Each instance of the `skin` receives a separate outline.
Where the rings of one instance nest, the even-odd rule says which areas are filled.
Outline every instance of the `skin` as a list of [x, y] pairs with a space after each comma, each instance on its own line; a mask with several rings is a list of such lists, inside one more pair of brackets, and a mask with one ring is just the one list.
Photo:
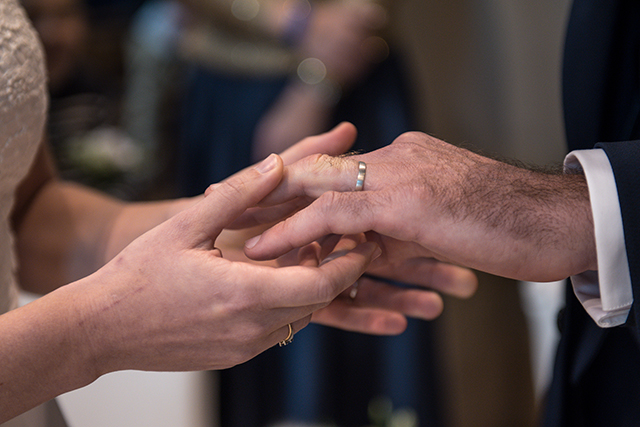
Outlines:
[[308, 323], [312, 312], [327, 305], [356, 280], [379, 250], [375, 244], [366, 242], [323, 265], [275, 268], [225, 260], [214, 244], [223, 227], [247, 207], [253, 205], [278, 184], [282, 174], [282, 160], [274, 154], [263, 163], [228, 180], [205, 199], [141, 236], [95, 273], [50, 293], [34, 303], [0, 316], [0, 328], [3, 332], [0, 413], [6, 419], [62, 393], [87, 384], [104, 374], [118, 370], [131, 369], [166, 371], [222, 369], [245, 361], [287, 337], [289, 322], [296, 332]]
[[[312, 156], [288, 167], [283, 182], [267, 201], [273, 204], [299, 196], [318, 198], [307, 208], [247, 242], [245, 252], [251, 258], [266, 259], [330, 233], [337, 234], [366, 232], [384, 249], [380, 261], [397, 262], [412, 257], [428, 257], [519, 280], [552, 281], [597, 268], [591, 211], [586, 183], [583, 175], [566, 175], [537, 172], [506, 164], [451, 145], [422, 133], [413, 132], [402, 135], [391, 145], [371, 153], [350, 157]], [[353, 192], [359, 160], [367, 162], [367, 172], [363, 192]]]
[[[284, 164], [320, 151], [337, 155], [349, 147], [356, 135], [353, 127], [345, 124], [328, 133], [301, 141], [280, 156], [273, 155], [255, 167], [251, 167], [208, 189], [206, 197], [149, 203], [126, 204], [79, 186], [58, 181], [44, 146], [17, 194], [13, 219], [20, 266], [20, 282], [24, 289], [47, 294], [34, 302], [0, 316], [0, 423], [60, 394], [86, 385], [105, 373], [126, 369], [173, 371], [226, 368], [245, 361], [288, 337], [288, 323], [296, 333], [311, 321], [372, 334], [398, 334], [406, 327], [406, 314], [431, 319], [442, 311], [441, 301], [434, 292], [398, 289], [372, 280], [361, 280], [356, 300], [348, 297], [350, 287], [380, 253], [379, 247], [359, 233], [340, 239], [335, 238], [301, 247], [275, 262], [251, 263], [242, 253], [244, 239], [266, 226], [253, 222], [254, 230], [224, 230], [240, 215], [273, 190], [284, 179]], [[455, 269], [446, 280], [452, 283], [476, 283], [471, 272]], [[299, 201], [288, 208], [301, 207]]]

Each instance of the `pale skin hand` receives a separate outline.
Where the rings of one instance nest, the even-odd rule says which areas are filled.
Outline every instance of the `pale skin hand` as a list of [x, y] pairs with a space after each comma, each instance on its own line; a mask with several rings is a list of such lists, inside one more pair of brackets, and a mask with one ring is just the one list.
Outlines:
[[[257, 200], [277, 183], [280, 177], [257, 175], [254, 169], [241, 176], [270, 181], [259, 185], [237, 185], [238, 180], [212, 187], [209, 192], [216, 195], [218, 202], [194, 199], [187, 202], [190, 208], [140, 237], [107, 265], [89, 276], [53, 291], [56, 281], [40, 286], [32, 281], [31, 289], [52, 292], [28, 305], [0, 316], [0, 423], [57, 395], [86, 385], [105, 372], [121, 369], [147, 369], [170, 370], [224, 367], [243, 361], [286, 337], [286, 323], [293, 323], [295, 332], [305, 326], [314, 310], [314, 321], [346, 329], [377, 334], [399, 334], [406, 325], [405, 315], [434, 318], [441, 309], [441, 302], [435, 294], [413, 290], [402, 290], [368, 280], [361, 280], [357, 298], [353, 302], [345, 293], [376, 253], [375, 245], [369, 243], [357, 245], [362, 239], [343, 240], [337, 250], [353, 250], [346, 255], [316, 268], [327, 252], [318, 252], [313, 245], [302, 249], [298, 255], [300, 266], [281, 270], [223, 259], [213, 245], [225, 221], [230, 222], [234, 214]], [[85, 236], [103, 236], [114, 229], [98, 223], [100, 219], [118, 218], [121, 203], [73, 185], [73, 193], [60, 187], [61, 194], [75, 195], [60, 213], [63, 226], [53, 228], [70, 231], [61, 247], [74, 250], [51, 263], [73, 261], [78, 249], [74, 244], [101, 244]], [[52, 168], [35, 167], [21, 189], [13, 221], [25, 232], [28, 224], [44, 232], [50, 225], [45, 214], [35, 213], [56, 199], [45, 194], [61, 183], [49, 181]], [[283, 154], [290, 160], [308, 155], [321, 147], [329, 153], [338, 154], [348, 148], [355, 138], [355, 129], [349, 125], [341, 125], [330, 133], [306, 139]], [[136, 209], [139, 220], [124, 221], [119, 242], [150, 225], [148, 217]], [[160, 222], [187, 207], [183, 201], [177, 207], [168, 202], [161, 207], [144, 206]], [[66, 220], [82, 220], [85, 215], [93, 216], [91, 221], [82, 221], [84, 232], [96, 227], [82, 238], [73, 235], [79, 228]], [[242, 240], [229, 239], [224, 254], [234, 253]], [[47, 237], [47, 246], [55, 252], [54, 233]], [[36, 232], [32, 241], [23, 245], [23, 250], [38, 242]], [[28, 262], [48, 257], [46, 250]], [[435, 281], [446, 280], [446, 274], [434, 274]], [[43, 151], [36, 166], [47, 159]], [[194, 224], [208, 225], [206, 231]], [[239, 188], [246, 192], [243, 200]]]
[[275, 268], [225, 260], [214, 246], [220, 231], [247, 207], [255, 204], [278, 184], [282, 176], [283, 163], [278, 156], [273, 155], [258, 167], [243, 171], [228, 180], [203, 200], [141, 236], [96, 273], [57, 290], [26, 306], [0, 316], [0, 361], [0, 423], [59, 394], [85, 385], [108, 372], [127, 369], [173, 371], [227, 368], [247, 360], [287, 337], [289, 322], [296, 333], [308, 323], [312, 312], [327, 305], [356, 280], [380, 251], [375, 243], [365, 242], [319, 266], [311, 265]]
[[[375, 334], [391, 334], [403, 332], [407, 325], [406, 317], [428, 320], [432, 320], [441, 314], [443, 307], [441, 296], [434, 292], [418, 288], [408, 289], [388, 284], [380, 280], [375, 280], [368, 276], [363, 276], [358, 281], [356, 295], [352, 294], [353, 288], [348, 289], [328, 306], [313, 313], [312, 322], [358, 332], [365, 332]], [[469, 297], [476, 289], [477, 279], [470, 271], [429, 259], [411, 258], [395, 263], [390, 263], [388, 258], [374, 260], [377, 266], [368, 270], [370, 273], [436, 289], [443, 289], [446, 293], [462, 298]], [[300, 250], [306, 255], [297, 261], [306, 265], [317, 265], [317, 260], [325, 259], [327, 248], [333, 249], [331, 242], [340, 239], [334, 250], [338, 252], [353, 248], [358, 242], [362, 243], [368, 239], [362, 234], [342, 237], [333, 235], [325, 239], [322, 246], [311, 244]], [[309, 255], [314, 248], [316, 252], [314, 257]]]
[[[405, 257], [410, 254], [426, 256], [510, 278], [537, 281], [559, 280], [584, 271], [597, 269], [591, 212], [586, 183], [582, 175], [557, 175], [535, 172], [505, 164], [473, 153], [420, 133], [408, 133], [401, 136], [391, 145], [371, 153], [345, 158], [313, 156], [288, 167], [282, 185], [270, 196], [272, 204], [300, 195], [318, 198], [312, 205], [247, 243], [245, 251], [250, 258], [261, 259], [275, 256], [293, 247], [303, 245], [325, 234], [348, 234], [373, 230], [387, 257]], [[359, 159], [367, 163], [367, 174], [363, 192], [353, 192]]]
[[[138, 236], [183, 210], [198, 202], [201, 197], [163, 201], [139, 203], [125, 203], [94, 190], [58, 179], [46, 144], [42, 144], [41, 149], [29, 173], [18, 190], [12, 220], [15, 232], [20, 269], [20, 283], [23, 288], [32, 292], [44, 294], [58, 287], [92, 273], [111, 259]], [[320, 135], [306, 138], [283, 152], [282, 158], [286, 165], [314, 153], [338, 155], [348, 149], [354, 142], [355, 132], [349, 125], [343, 125], [330, 132]], [[223, 232], [221, 247], [227, 254], [239, 247], [240, 254], [243, 242], [252, 235], [224, 236], [228, 232]], [[291, 209], [301, 205], [293, 203]], [[225, 249], [227, 242], [230, 246]]]

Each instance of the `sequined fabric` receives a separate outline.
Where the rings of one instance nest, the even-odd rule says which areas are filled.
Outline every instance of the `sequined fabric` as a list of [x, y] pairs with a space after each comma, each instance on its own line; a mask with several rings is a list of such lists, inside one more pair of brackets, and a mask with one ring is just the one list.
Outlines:
[[36, 152], [40, 141], [45, 120], [46, 102], [47, 104], [44, 60], [41, 46], [23, 10], [18, 4], [17, 0], [0, 0], [0, 7], [0, 314], [16, 306], [17, 294], [15, 276], [16, 265], [9, 219], [14, 200], [15, 189], [27, 172]]

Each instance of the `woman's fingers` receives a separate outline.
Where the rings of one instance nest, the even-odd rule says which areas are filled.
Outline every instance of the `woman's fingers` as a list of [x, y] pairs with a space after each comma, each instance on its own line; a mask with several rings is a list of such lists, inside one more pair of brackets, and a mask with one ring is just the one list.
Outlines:
[[[305, 265], [266, 270], [270, 267], [255, 267], [247, 271], [245, 275], [246, 280], [258, 279], [269, 292], [261, 296], [263, 305], [274, 307], [288, 307], [293, 308], [300, 307], [305, 310], [309, 307], [316, 309], [328, 304], [358, 279], [364, 272], [373, 260], [381, 254], [380, 249], [375, 243], [365, 242], [347, 251], [341, 251], [340, 255], [316, 267], [307, 264], [317, 262], [312, 260], [317, 254], [309, 254], [306, 258]], [[299, 312], [300, 317], [307, 313]]]
[[233, 221], [248, 208], [255, 205], [271, 191], [275, 188], [282, 178], [283, 168], [283, 163], [280, 157], [274, 154], [252, 168], [246, 169], [234, 175], [212, 188], [204, 199], [190, 209], [173, 218], [183, 232], [183, 236], [198, 239], [200, 244], [207, 240], [215, 241], [220, 231]]

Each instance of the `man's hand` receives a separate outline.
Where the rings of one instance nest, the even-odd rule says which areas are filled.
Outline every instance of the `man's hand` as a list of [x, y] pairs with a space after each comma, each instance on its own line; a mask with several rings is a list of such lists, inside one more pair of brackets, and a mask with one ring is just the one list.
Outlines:
[[[462, 298], [471, 297], [477, 286], [477, 279], [471, 271], [427, 258], [421, 257], [414, 253], [406, 259], [389, 258], [383, 259], [384, 255], [371, 264], [367, 274], [359, 278], [352, 286], [331, 302], [328, 306], [313, 313], [312, 322], [356, 332], [381, 335], [390, 335], [402, 333], [407, 326], [406, 316], [426, 320], [431, 320], [442, 314], [443, 302], [438, 290]], [[281, 265], [297, 264], [311, 266], [317, 266], [344, 252], [352, 249], [371, 238], [363, 234], [346, 236], [332, 235], [297, 250], [292, 251], [276, 260]], [[404, 286], [401, 281], [408, 282], [416, 286]]]
[[[246, 243], [245, 252], [250, 258], [264, 259], [276, 256], [329, 234], [352, 234], [371, 231], [377, 233], [380, 245], [384, 248], [387, 241], [393, 240], [394, 251], [401, 251], [399, 257], [408, 257], [418, 245], [425, 256], [507, 277], [524, 280], [545, 281], [558, 280], [596, 267], [592, 220], [586, 183], [582, 175], [556, 175], [532, 171], [493, 160], [443, 142], [424, 134], [415, 132], [402, 135], [391, 145], [370, 153], [349, 157], [311, 156], [286, 168], [284, 181], [264, 202], [275, 204], [289, 201], [297, 197], [318, 198], [310, 206]], [[367, 163], [367, 171], [363, 192], [354, 192], [359, 160]]]
[[[425, 249], [416, 244], [410, 245], [390, 238], [378, 239], [373, 233], [368, 237], [384, 247], [383, 256], [370, 267], [369, 273], [383, 280], [374, 280], [372, 276], [359, 278], [357, 298], [350, 298], [351, 291], [344, 292], [327, 307], [315, 313], [312, 318], [313, 322], [348, 330], [372, 334], [397, 334], [405, 329], [407, 316], [428, 320], [438, 317], [442, 310], [442, 298], [436, 291], [467, 298], [475, 292], [477, 280], [471, 271], [433, 260]], [[305, 198], [297, 198], [288, 203], [265, 210], [252, 208], [238, 220], [234, 221], [234, 226], [255, 226], [251, 228], [222, 231], [216, 243], [227, 259], [249, 261], [242, 251], [245, 240], [264, 230], [264, 225], [254, 225], [278, 220], [312, 201]], [[333, 155], [340, 155], [355, 141], [356, 129], [351, 124], [343, 123], [328, 133], [306, 138], [281, 154], [286, 164], [319, 151]], [[276, 261], [281, 265], [317, 265], [327, 256], [326, 252], [316, 254], [308, 246], [299, 250], [294, 249]], [[422, 287], [409, 289], [387, 284], [388, 280], [410, 283]], [[207, 189], [207, 195], [221, 184], [216, 184]], [[340, 243], [343, 250], [346, 242], [353, 242], [353, 237]]]

